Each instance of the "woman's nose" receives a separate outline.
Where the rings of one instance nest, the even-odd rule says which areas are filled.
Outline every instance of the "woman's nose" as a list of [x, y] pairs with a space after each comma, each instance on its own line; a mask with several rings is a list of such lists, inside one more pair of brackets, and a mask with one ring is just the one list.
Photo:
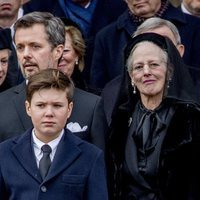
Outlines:
[[150, 74], [150, 68], [148, 64], [144, 64], [143, 71], [145, 75], [148, 74]]

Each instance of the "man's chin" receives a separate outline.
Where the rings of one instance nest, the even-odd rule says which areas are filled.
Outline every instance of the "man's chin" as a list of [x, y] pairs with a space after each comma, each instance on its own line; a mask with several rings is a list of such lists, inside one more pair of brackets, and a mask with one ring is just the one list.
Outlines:
[[28, 78], [39, 72], [40, 71], [27, 71], [29, 72], [25, 72], [26, 79], [27, 78]]

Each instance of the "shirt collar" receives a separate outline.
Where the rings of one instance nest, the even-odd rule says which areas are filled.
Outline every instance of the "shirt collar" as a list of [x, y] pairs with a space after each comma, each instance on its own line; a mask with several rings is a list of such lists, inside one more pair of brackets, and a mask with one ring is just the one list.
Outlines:
[[[41, 148], [45, 143], [40, 140], [36, 137], [34, 129], [33, 128], [32, 135], [34, 148], [36, 148], [38, 150], [37, 153], [38, 154], [42, 153], [41, 152]], [[64, 133], [64, 128], [60, 133], [58, 137], [46, 144], [48, 144], [51, 148], [53, 153], [54, 151], [57, 147]], [[35, 155], [37, 156], [39, 155]]]
[[[19, 8], [18, 12], [18, 16], [17, 20], [22, 17], [24, 12], [22, 8]], [[11, 28], [10, 26], [11, 31], [12, 39], [14, 35], [14, 24], [12, 24]]]
[[193, 14], [189, 12], [186, 8], [182, 2], [181, 6], [181, 10], [185, 13], [191, 15]]

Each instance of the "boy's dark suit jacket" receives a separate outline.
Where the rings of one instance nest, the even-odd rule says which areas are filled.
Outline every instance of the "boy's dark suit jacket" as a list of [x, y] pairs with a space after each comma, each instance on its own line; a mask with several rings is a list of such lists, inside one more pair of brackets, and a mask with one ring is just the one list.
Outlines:
[[[84, 91], [76, 88], [74, 95], [74, 105], [71, 117], [68, 120], [68, 122], [78, 122], [81, 127], [88, 126], [87, 130], [80, 132], [75, 132], [74, 134], [85, 140], [89, 141], [104, 150], [105, 140], [105, 133], [107, 130], [107, 125], [103, 108], [102, 99], [98, 96]], [[26, 114], [25, 105], [26, 94], [25, 87], [26, 89], [25, 81], [17, 86], [13, 87], [9, 89], [4, 92], [0, 93], [0, 142], [11, 137], [18, 135], [26, 131], [27, 129], [32, 127], [32, 123], [30, 117]]]
[[76, 200], [84, 199], [91, 200], [107, 200], [107, 192], [105, 174], [105, 166], [102, 151], [93, 145], [85, 142], [74, 136], [70, 131], [66, 130], [59, 144], [48, 174], [44, 180], [42, 181], [37, 165], [32, 145], [32, 139], [31, 135], [32, 129], [29, 129], [26, 133], [6, 141], [0, 144], [0, 199], [3, 200], [13, 198], [11, 199], [30, 200], [42, 199], [55, 200], [61, 200], [65, 199]]

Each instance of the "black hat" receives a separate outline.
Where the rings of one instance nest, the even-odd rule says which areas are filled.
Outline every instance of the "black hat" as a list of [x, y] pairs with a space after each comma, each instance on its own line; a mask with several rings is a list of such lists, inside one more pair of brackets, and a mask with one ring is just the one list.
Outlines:
[[156, 44], [162, 49], [166, 51], [167, 51], [167, 44], [166, 39], [167, 41], [166, 37], [163, 36], [159, 34], [155, 33], [142, 33], [144, 34], [140, 34], [132, 38], [127, 45], [124, 52], [125, 56], [125, 58], [126, 60], [129, 56], [131, 52], [131, 51], [136, 44], [143, 41], [148, 41], [152, 42]]
[[4, 49], [8, 49], [12, 50], [11, 43], [12, 45], [11, 30], [7, 28], [5, 29], [0, 29], [0, 50]]

